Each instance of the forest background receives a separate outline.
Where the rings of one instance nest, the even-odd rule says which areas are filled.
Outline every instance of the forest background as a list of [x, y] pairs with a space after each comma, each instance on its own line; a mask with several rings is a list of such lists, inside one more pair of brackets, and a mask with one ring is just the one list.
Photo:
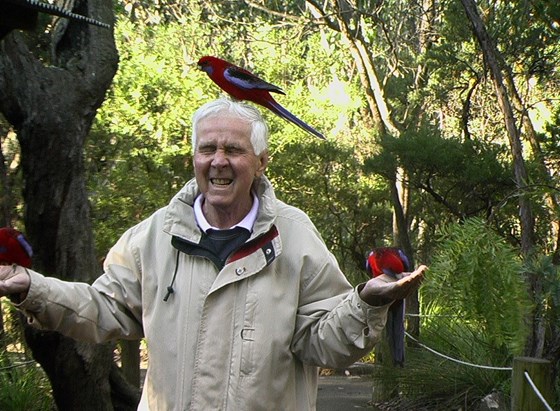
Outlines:
[[[236, 63], [285, 90], [276, 100], [327, 136], [326, 142], [316, 139], [269, 113], [271, 160], [267, 174], [277, 188], [277, 197], [306, 211], [354, 285], [368, 278], [363, 265], [371, 247], [399, 245], [417, 262], [430, 265], [429, 279], [417, 297], [408, 301], [408, 332], [434, 349], [475, 364], [510, 367], [514, 356], [524, 355], [551, 360], [557, 393], [560, 355], [560, 206], [560, 10], [554, 1], [537, 0], [491, 1], [454, 0], [382, 1], [193, 1], [183, 2], [86, 0], [73, 2], [75, 10], [88, 10], [100, 19], [115, 19], [114, 38], [110, 31], [42, 16], [35, 32], [13, 33], [1, 43], [0, 71], [3, 221], [25, 231], [37, 250], [36, 265], [40, 271], [66, 279], [91, 281], [99, 274], [102, 257], [125, 230], [164, 205], [193, 176], [189, 118], [198, 107], [222, 93], [195, 65], [202, 55], [214, 55]], [[450, 410], [451, 404], [474, 404], [494, 389], [509, 395], [510, 374], [504, 371], [462, 367], [429, 354], [410, 341], [405, 371], [386, 366], [373, 379], [398, 386], [402, 396], [387, 401], [404, 409], [420, 405]], [[51, 380], [54, 400], [61, 409], [71, 391], [61, 375], [42, 363], [37, 342], [43, 337], [26, 330], [26, 341]], [[110, 67], [91, 102], [79, 90], [92, 84], [93, 66], [99, 78], [106, 67]], [[43, 92], [52, 86], [51, 94], [39, 103], [29, 98], [33, 75]], [[34, 67], [30, 77], [20, 80], [25, 66]]]

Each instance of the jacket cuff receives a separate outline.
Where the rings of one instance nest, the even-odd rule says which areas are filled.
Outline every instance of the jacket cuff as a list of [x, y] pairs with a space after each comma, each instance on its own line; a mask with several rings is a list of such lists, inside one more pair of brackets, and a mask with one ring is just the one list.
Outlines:
[[362, 329], [360, 338], [367, 340], [371, 340], [375, 343], [378, 341], [384, 328], [386, 323], [388, 310], [391, 304], [386, 304], [378, 306], [373, 306], [368, 304], [360, 298], [359, 291], [363, 286], [365, 284], [361, 284], [354, 288], [354, 293], [350, 294], [351, 304], [361, 310], [366, 326]]
[[26, 270], [30, 277], [30, 286], [26, 296], [20, 303], [14, 302], [15, 307], [25, 312], [34, 313], [38, 313], [44, 310], [45, 306], [45, 295], [48, 295], [48, 282], [44, 276], [30, 269], [26, 269]]

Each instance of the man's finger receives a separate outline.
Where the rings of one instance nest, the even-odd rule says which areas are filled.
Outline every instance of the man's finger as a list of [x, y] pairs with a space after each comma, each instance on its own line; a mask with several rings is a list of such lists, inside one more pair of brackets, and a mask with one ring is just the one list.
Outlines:
[[410, 282], [423, 281], [425, 273], [428, 269], [428, 267], [424, 265], [420, 265], [417, 269], [403, 277], [398, 280], [399, 284], [404, 284]]
[[14, 270], [12, 265], [0, 265], [0, 280], [5, 280], [9, 278], [14, 275]]

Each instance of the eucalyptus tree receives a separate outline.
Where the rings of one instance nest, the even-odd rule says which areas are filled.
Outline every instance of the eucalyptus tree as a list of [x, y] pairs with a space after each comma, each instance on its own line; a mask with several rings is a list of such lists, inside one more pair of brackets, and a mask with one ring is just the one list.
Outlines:
[[[432, 35], [437, 2], [429, 0], [418, 2], [391, 1], [387, 2], [365, 1], [335, 1], [319, 2], [308, 0], [307, 4], [318, 22], [341, 34], [347, 45], [358, 71], [367, 106], [367, 113], [374, 123], [370, 133], [378, 139], [397, 138], [405, 131], [419, 129], [429, 114], [422, 99], [412, 97], [421, 93], [429, 73], [422, 57], [430, 48], [434, 39]], [[394, 161], [391, 173], [385, 174], [393, 210], [393, 237], [389, 243], [401, 247], [410, 256], [414, 265], [414, 247], [411, 232], [412, 217], [411, 212], [411, 192], [406, 184], [407, 171]], [[415, 294], [407, 299], [407, 311], [418, 314], [418, 298]], [[408, 322], [409, 331], [416, 335], [419, 331], [419, 320], [415, 317]]]
[[[528, 185], [535, 179], [528, 172], [523, 147], [522, 136], [529, 142], [537, 167], [541, 169], [541, 177], [545, 177], [546, 181], [551, 182], [551, 172], [546, 166], [526, 104], [520, 96], [517, 84], [520, 81], [513, 77], [513, 69], [499, 51], [496, 39], [490, 35], [482, 18], [477, 4], [471, 0], [461, 0], [467, 15], [472, 25], [473, 32], [479, 43], [492, 80], [498, 104], [503, 115], [510, 148], [516, 185], [519, 195], [520, 251], [527, 261], [537, 253], [537, 245], [535, 225], [535, 218]], [[543, 293], [543, 276], [538, 273], [526, 273], [527, 282], [531, 292], [536, 298], [535, 304], [536, 308], [532, 316], [533, 331], [527, 346], [527, 354], [539, 357], [543, 355], [545, 343], [545, 331], [548, 327], [542, 314], [541, 300]], [[548, 192], [547, 197], [552, 219], [551, 224], [553, 228], [558, 227], [559, 218], [558, 195], [552, 192]], [[539, 23], [524, 26], [528, 30], [535, 31]], [[508, 13], [519, 22], [523, 21], [514, 13]], [[497, 4], [489, 3], [488, 7], [502, 8]], [[512, 4], [502, 6], [507, 10]], [[500, 36], [499, 27], [495, 32]], [[513, 7], [510, 10], [515, 12], [517, 8]]]

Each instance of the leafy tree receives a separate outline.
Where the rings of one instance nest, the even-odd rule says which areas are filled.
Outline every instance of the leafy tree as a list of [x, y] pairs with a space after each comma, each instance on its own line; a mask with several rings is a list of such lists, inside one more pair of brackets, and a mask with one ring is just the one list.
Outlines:
[[125, 229], [137, 223], [167, 203], [185, 181], [192, 176], [192, 164], [188, 137], [190, 133], [190, 118], [194, 110], [204, 98], [204, 94], [189, 93], [197, 82], [198, 76], [193, 77], [194, 67], [189, 67], [177, 52], [184, 47], [180, 26], [163, 26], [155, 30], [147, 27], [144, 32], [134, 28], [132, 24], [124, 22], [117, 26], [116, 38], [120, 49], [120, 69], [95, 122], [91, 139], [87, 149], [90, 198], [94, 207], [95, 230], [99, 258], [103, 257]]
[[463, 224], [450, 225], [442, 231], [440, 244], [431, 264], [433, 273], [423, 289], [423, 297], [426, 304], [425, 314], [444, 314], [458, 316], [462, 322], [468, 322], [471, 327], [484, 329], [493, 345], [499, 348], [503, 346], [513, 355], [522, 353], [527, 332], [525, 320], [531, 305], [525, 284], [520, 274], [523, 270], [523, 263], [516, 250], [510, 246], [480, 218], [467, 219]]
[[487, 217], [496, 212], [502, 198], [514, 189], [509, 163], [503, 160], [506, 153], [503, 147], [472, 140], [463, 141], [459, 138], [443, 138], [434, 127], [427, 128], [403, 133], [399, 138], [386, 137], [381, 142], [381, 152], [366, 160], [366, 168], [372, 173], [389, 176], [395, 164], [408, 170], [406, 184], [431, 197], [433, 202], [439, 205], [456, 222], [468, 217], [483, 215]]

